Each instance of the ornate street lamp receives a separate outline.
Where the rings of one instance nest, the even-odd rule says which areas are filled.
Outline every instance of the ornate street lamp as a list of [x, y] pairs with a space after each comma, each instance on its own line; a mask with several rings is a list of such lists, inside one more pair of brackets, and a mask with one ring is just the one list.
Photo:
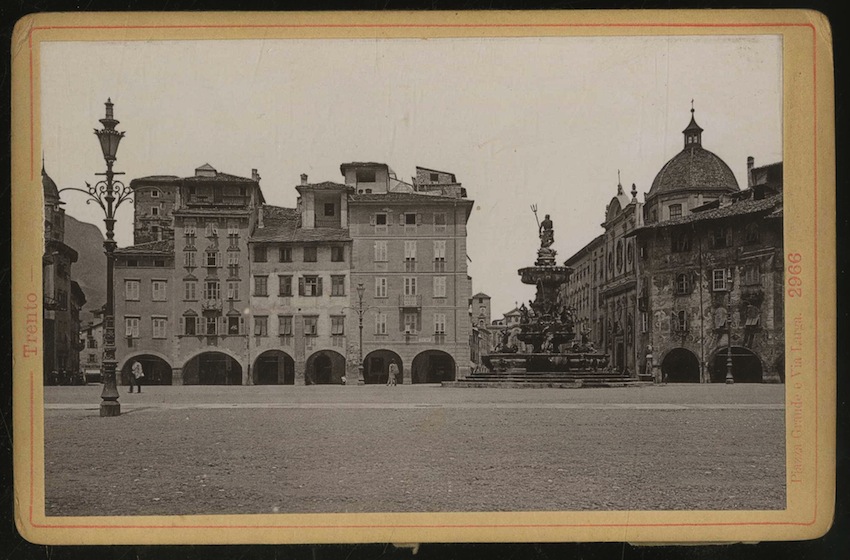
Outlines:
[[726, 369], [725, 384], [733, 384], [735, 383], [732, 371], [733, 367], [731, 338], [732, 332], [732, 281], [731, 268], [727, 274], [728, 301], [727, 310], [727, 346]]
[[125, 133], [114, 130], [119, 121], [113, 118], [113, 104], [109, 98], [105, 104], [106, 110], [105, 118], [99, 120], [104, 127], [93, 131], [98, 138], [107, 167], [105, 173], [95, 173], [106, 178], [93, 186], [87, 183], [85, 189], [70, 187], [62, 189], [58, 192], [69, 190], [80, 192], [87, 196], [86, 203], [96, 202], [105, 213], [106, 238], [104, 244], [107, 261], [106, 287], [107, 291], [104, 319], [102, 371], [104, 384], [101, 396], [100, 417], [120, 416], [116, 375], [114, 305], [114, 252], [117, 247], [114, 235], [115, 214], [120, 205], [131, 198], [132, 191], [121, 182], [113, 180], [115, 175], [123, 175], [123, 172], [113, 172], [112, 168], [119, 144]]
[[358, 298], [357, 307], [347, 307], [343, 309], [352, 309], [358, 315], [359, 339], [358, 366], [358, 385], [361, 385], [365, 383], [364, 375], [363, 354], [363, 318], [365, 314], [371, 307], [363, 307], [363, 297], [365, 292], [365, 288], [362, 282], [357, 284], [356, 289]]

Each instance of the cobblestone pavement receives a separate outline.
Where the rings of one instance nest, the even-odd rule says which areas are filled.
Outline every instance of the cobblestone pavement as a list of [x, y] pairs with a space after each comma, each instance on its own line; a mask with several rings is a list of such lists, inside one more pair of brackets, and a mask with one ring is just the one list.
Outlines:
[[121, 387], [122, 416], [99, 418], [99, 386], [45, 388], [45, 440], [46, 514], [51, 515], [133, 515], [296, 512], [511, 511], [661, 509], [781, 509], [785, 507], [784, 385], [670, 385], [636, 388], [572, 389], [464, 389], [433, 386], [217, 387], [145, 387], [142, 394], [129, 394]]

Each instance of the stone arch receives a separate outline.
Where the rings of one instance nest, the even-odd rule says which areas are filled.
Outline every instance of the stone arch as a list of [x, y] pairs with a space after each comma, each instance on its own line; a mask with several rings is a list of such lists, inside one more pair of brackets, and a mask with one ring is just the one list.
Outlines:
[[310, 385], [315, 384], [319, 385], [326, 384], [342, 384], [342, 379], [345, 375], [346, 367], [346, 361], [344, 356], [335, 350], [317, 350], [307, 358], [305, 366], [305, 384]]
[[[748, 348], [740, 346], [731, 346], [732, 366], [732, 376], [735, 383], [761, 383], [763, 379], [764, 368], [761, 360], [757, 354]], [[727, 371], [727, 346], [715, 350], [710, 361], [710, 375], [712, 383], [722, 383], [726, 381]]]
[[118, 370], [119, 374], [119, 382], [123, 385], [128, 385], [133, 364], [137, 361], [142, 365], [144, 375], [143, 384], [148, 385], [172, 385], [173, 381], [173, 370], [171, 365], [166, 357], [160, 353], [149, 351], [135, 352], [126, 357]]
[[364, 382], [367, 384], [386, 384], [388, 380], [389, 365], [391, 361], [395, 361], [399, 368], [399, 373], [396, 380], [399, 385], [403, 382], [403, 361], [399, 355], [393, 351], [384, 349], [379, 349], [371, 352], [364, 357], [363, 365], [364, 371]]
[[287, 352], [277, 349], [263, 351], [255, 360], [253, 365], [252, 380], [255, 385], [272, 385], [276, 384], [289, 385], [294, 385], [294, 375], [295, 367], [294, 360]]
[[186, 361], [183, 367], [183, 379], [185, 385], [241, 385], [243, 368], [237, 357], [232, 352], [217, 348], [213, 350], [207, 350], [197, 353]]
[[117, 371], [123, 370], [125, 366], [127, 366], [129, 362], [138, 356], [147, 355], [156, 357], [170, 364], [170, 358], [161, 352], [150, 350], [141, 350], [127, 353], [117, 365]]
[[669, 350], [661, 362], [662, 381], [666, 382], [675, 383], [700, 383], [700, 365], [697, 356], [689, 350], [684, 348], [679, 347]]
[[423, 351], [416, 355], [413, 360], [411, 370], [411, 377], [412, 383], [439, 383], [443, 381], [451, 381], [455, 380], [456, 374], [456, 364], [454, 358], [448, 353], [441, 350], [432, 349]]

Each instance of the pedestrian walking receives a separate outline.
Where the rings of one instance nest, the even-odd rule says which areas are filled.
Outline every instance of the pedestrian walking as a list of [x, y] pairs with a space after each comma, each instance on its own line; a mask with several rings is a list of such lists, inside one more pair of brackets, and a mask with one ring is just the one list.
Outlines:
[[131, 373], [129, 377], [130, 381], [130, 386], [129, 393], [132, 393], [134, 384], [137, 388], [137, 393], [141, 393], [141, 384], [144, 377], [144, 373], [143, 368], [140, 362], [136, 361], [132, 364]]
[[389, 368], [389, 372], [387, 386], [395, 386], [397, 383], [397, 376], [399, 372], [399, 368], [395, 361], [391, 361]]

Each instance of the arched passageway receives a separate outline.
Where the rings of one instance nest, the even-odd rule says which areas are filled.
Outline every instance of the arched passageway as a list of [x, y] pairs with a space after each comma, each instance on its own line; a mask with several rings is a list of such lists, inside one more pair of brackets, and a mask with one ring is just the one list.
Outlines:
[[693, 352], [683, 348], [676, 348], [669, 351], [664, 358], [661, 364], [662, 377], [664, 382], [675, 383], [700, 383], [700, 371], [699, 360]]
[[278, 350], [268, 350], [259, 355], [254, 363], [253, 372], [253, 383], [257, 385], [273, 385], [277, 384], [288, 385], [294, 385], [294, 371], [295, 367], [293, 358], [285, 352]]
[[308, 385], [317, 384], [341, 384], [343, 375], [345, 377], [345, 359], [340, 353], [330, 350], [321, 350], [311, 355], [306, 361], [305, 382]]
[[[732, 345], [731, 349], [732, 367], [731, 371], [734, 382], [739, 383], [761, 383], [763, 379], [763, 370], [761, 362], [757, 355], [747, 348]], [[716, 383], [726, 382], [728, 349], [724, 348], [717, 349], [711, 362], [711, 382]]]
[[220, 352], [211, 351], [199, 354], [188, 361], [183, 369], [184, 384], [189, 385], [242, 385], [242, 367], [234, 358], [227, 354]]
[[427, 350], [418, 354], [414, 359], [412, 363], [412, 383], [439, 383], [443, 381], [451, 381], [455, 380], [455, 362], [451, 355], [441, 350]]
[[138, 361], [142, 366], [144, 374], [143, 385], [172, 385], [172, 367], [163, 359], [157, 356], [148, 354], [142, 354], [133, 357], [127, 360], [122, 368], [120, 375], [120, 383], [128, 386], [133, 364]]
[[396, 382], [401, 385], [403, 381], [403, 363], [401, 357], [395, 352], [388, 350], [375, 350], [366, 355], [364, 359], [364, 380], [365, 384], [386, 384], [388, 380], [389, 368], [390, 363], [394, 361], [399, 368], [399, 372]]

